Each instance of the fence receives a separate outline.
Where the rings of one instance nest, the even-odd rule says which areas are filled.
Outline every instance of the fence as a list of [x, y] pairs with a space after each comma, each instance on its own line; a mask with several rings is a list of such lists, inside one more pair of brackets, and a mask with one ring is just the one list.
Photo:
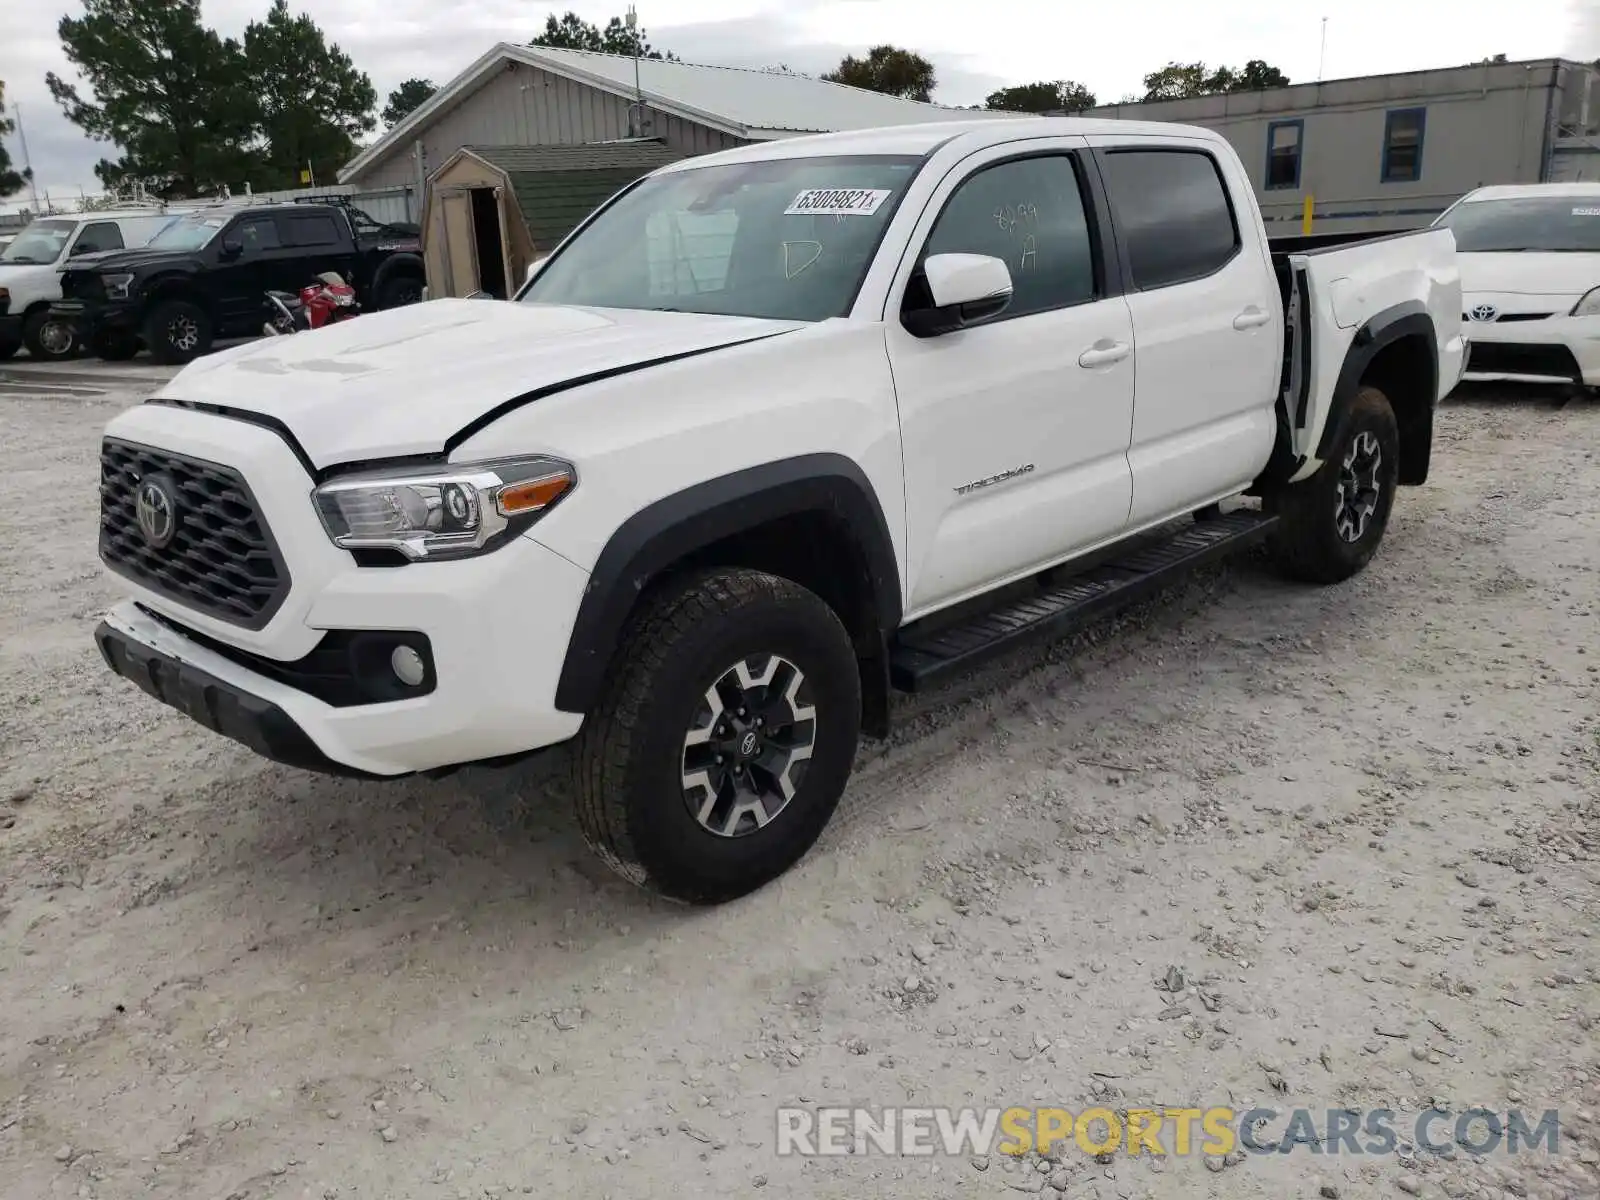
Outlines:
[[[270, 192], [239, 193], [229, 196], [169, 201], [164, 206], [156, 202], [152, 207], [181, 210], [227, 204], [280, 202], [293, 199], [338, 196], [346, 198], [379, 222], [418, 222], [421, 207], [412, 186], [400, 186], [361, 192], [352, 185], [331, 185]], [[117, 207], [116, 198], [98, 194], [92, 196], [85, 194], [69, 202], [52, 201], [47, 192], [42, 197], [38, 213], [24, 209], [13, 213], [0, 213], [0, 226], [12, 233], [37, 216], [75, 214], [87, 207]], [[129, 200], [128, 207], [140, 207], [140, 200]]]

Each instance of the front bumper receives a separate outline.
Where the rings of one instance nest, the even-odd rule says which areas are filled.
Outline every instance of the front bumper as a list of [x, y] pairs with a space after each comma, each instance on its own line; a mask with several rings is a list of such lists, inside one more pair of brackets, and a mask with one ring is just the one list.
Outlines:
[[1539, 382], [1559, 381], [1600, 387], [1600, 317], [1574, 317], [1559, 315], [1537, 320], [1472, 321], [1465, 330], [1472, 343], [1463, 378], [1472, 381], [1505, 380]]
[[[97, 639], [111, 667], [205, 726], [276, 760], [324, 770], [394, 776], [521, 754], [566, 740], [578, 732], [583, 716], [555, 708], [554, 694], [588, 573], [526, 535], [477, 559], [366, 568], [328, 541], [310, 501], [312, 482], [289, 448], [275, 434], [245, 422], [158, 405], [138, 405], [113, 419], [108, 434], [233, 466], [247, 481], [286, 559], [291, 584], [287, 597], [261, 629], [251, 630], [203, 612], [124, 575], [117, 582], [135, 599], [109, 612]], [[333, 631], [407, 631], [426, 635], [433, 668], [433, 690], [403, 699], [366, 703], [328, 703], [269, 666], [301, 662]]]
[[49, 312], [53, 317], [71, 324], [80, 345], [91, 345], [97, 333], [104, 331], [138, 333], [138, 308], [133, 302], [105, 301], [90, 301], [65, 299], [52, 302]]

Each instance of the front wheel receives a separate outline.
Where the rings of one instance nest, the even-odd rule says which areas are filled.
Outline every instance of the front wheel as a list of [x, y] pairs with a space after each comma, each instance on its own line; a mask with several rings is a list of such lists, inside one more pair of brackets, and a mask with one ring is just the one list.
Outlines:
[[860, 678], [850, 638], [833, 610], [812, 592], [784, 578], [749, 570], [726, 570], [691, 578], [652, 601], [624, 641], [607, 694], [583, 725], [574, 757], [578, 821], [588, 843], [609, 866], [629, 881], [673, 899], [698, 904], [720, 903], [751, 892], [783, 874], [813, 846], [842, 795], [853, 763], [861, 717]]
[[41, 361], [62, 361], [77, 357], [80, 348], [77, 335], [72, 323], [50, 315], [48, 311], [39, 311], [27, 317], [23, 322], [22, 337], [31, 357]]
[[1315, 474], [1269, 497], [1269, 505], [1281, 517], [1271, 543], [1280, 569], [1292, 579], [1324, 584], [1339, 582], [1360, 572], [1374, 556], [1386, 530], [1397, 487], [1399, 443], [1396, 419], [1386, 395], [1375, 387], [1362, 386], [1339, 418], [1329, 455]]
[[148, 317], [144, 329], [144, 340], [155, 362], [167, 365], [185, 364], [209, 352], [212, 344], [213, 333], [210, 319], [200, 306], [185, 300], [170, 300], [158, 304]]
[[133, 332], [121, 329], [103, 329], [93, 335], [91, 347], [95, 355], [106, 361], [118, 362], [131, 360], [137, 355], [139, 348], [138, 338]]

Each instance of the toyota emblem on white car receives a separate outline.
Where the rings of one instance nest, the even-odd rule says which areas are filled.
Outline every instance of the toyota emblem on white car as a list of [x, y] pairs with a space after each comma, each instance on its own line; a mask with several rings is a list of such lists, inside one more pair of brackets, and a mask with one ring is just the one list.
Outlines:
[[136, 494], [136, 518], [138, 526], [148, 544], [157, 549], [165, 548], [172, 540], [176, 530], [176, 509], [173, 493], [159, 476], [150, 476], [141, 481]]
[[1491, 304], [1481, 304], [1473, 307], [1470, 311], [1471, 320], [1479, 322], [1487, 322], [1494, 321], [1498, 316], [1498, 308]]

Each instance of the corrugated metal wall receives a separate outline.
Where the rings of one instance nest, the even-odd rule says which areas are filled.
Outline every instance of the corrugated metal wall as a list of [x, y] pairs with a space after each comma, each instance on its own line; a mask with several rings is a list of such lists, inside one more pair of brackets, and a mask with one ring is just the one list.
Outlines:
[[362, 188], [351, 185], [334, 185], [232, 196], [230, 203], [245, 201], [268, 203], [328, 196], [342, 196], [380, 222], [419, 222], [421, 205], [416, 200], [414, 187], [406, 185], [383, 188]]
[[[580, 144], [629, 137], [629, 102], [623, 98], [526, 65], [514, 63], [451, 109], [436, 118], [421, 131], [427, 174], [439, 169], [452, 154], [466, 145], [525, 145]], [[644, 132], [687, 154], [707, 153], [743, 144], [741, 139], [682, 118], [648, 110]], [[389, 157], [365, 171], [356, 183], [365, 190], [416, 183], [417, 171], [409, 144], [395, 147]]]

